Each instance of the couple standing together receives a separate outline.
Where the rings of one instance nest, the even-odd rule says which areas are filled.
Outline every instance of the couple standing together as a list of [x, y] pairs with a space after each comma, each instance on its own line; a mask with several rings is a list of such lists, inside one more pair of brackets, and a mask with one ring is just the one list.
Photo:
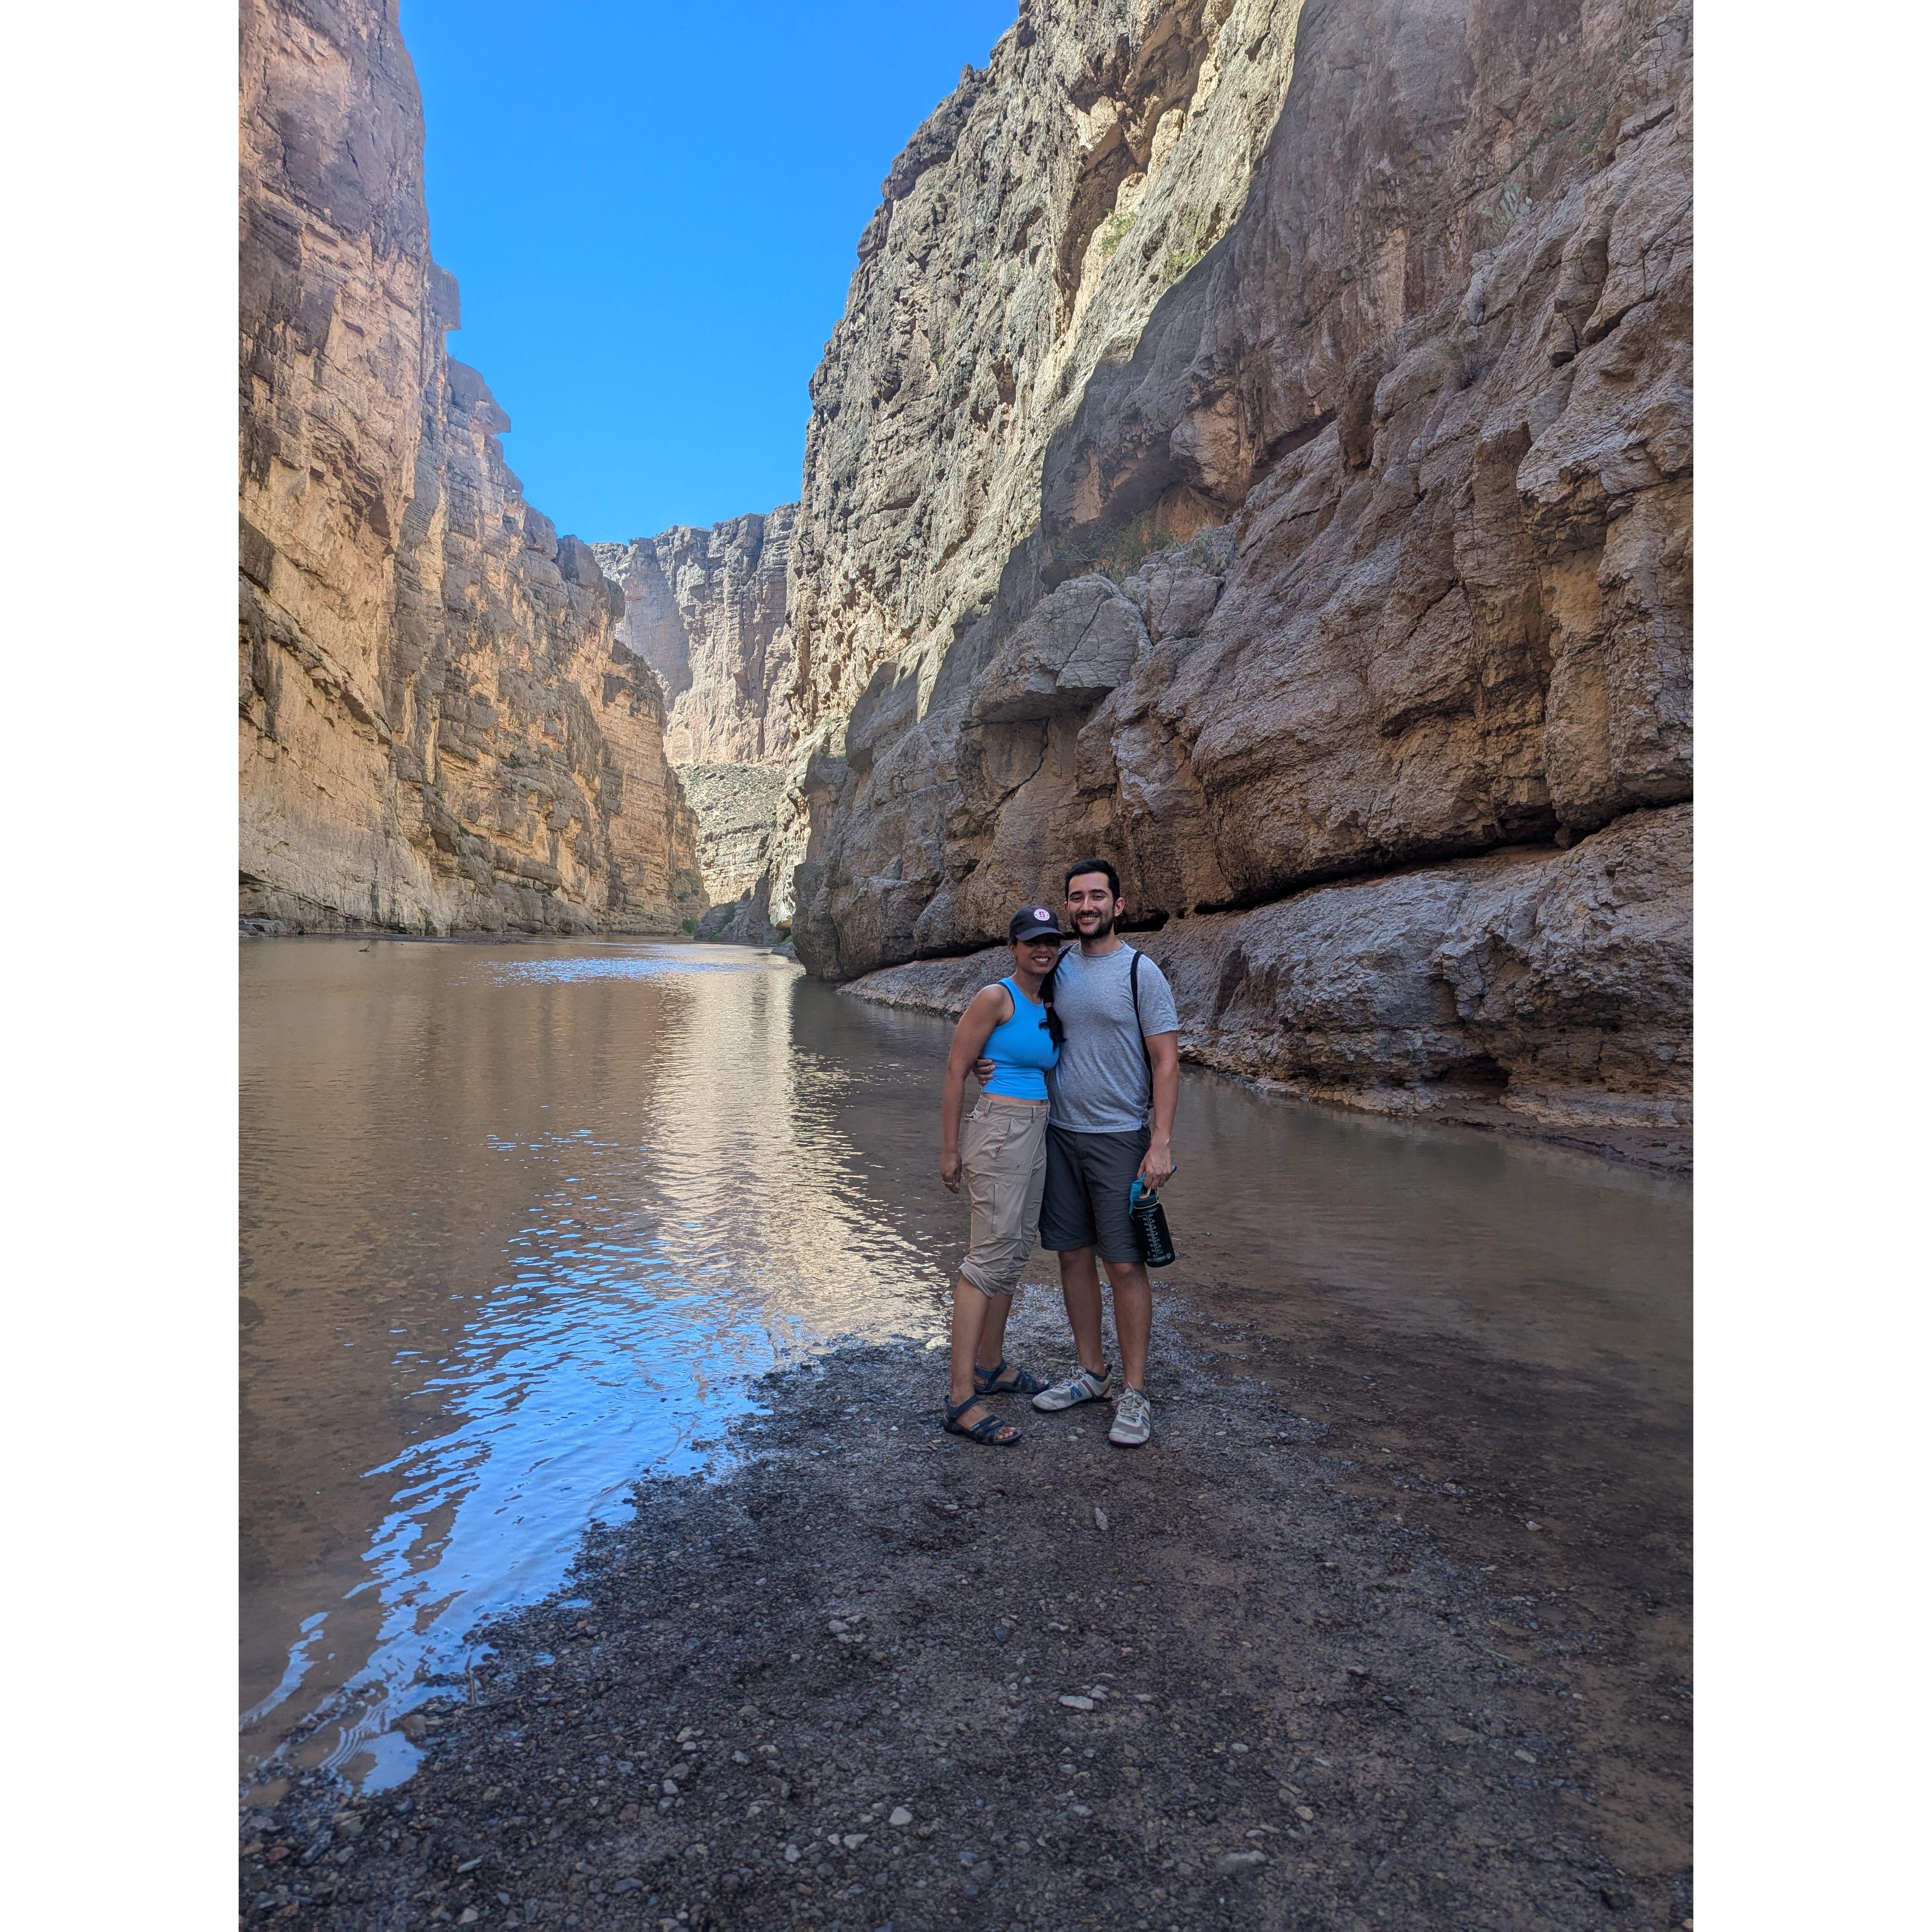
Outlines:
[[[1115, 934], [1123, 904], [1114, 866], [1096, 858], [1071, 866], [1064, 881], [1070, 936], [1046, 904], [1022, 908], [1009, 925], [1013, 972], [976, 994], [958, 1023], [949, 1056], [942, 1103], [942, 1182], [956, 1192], [964, 1180], [972, 1208], [970, 1247], [954, 1292], [946, 1429], [980, 1442], [1008, 1446], [1021, 1432], [995, 1413], [988, 1396], [1022, 1393], [1049, 1412], [1108, 1398], [1114, 1390], [1104, 1352], [1096, 1255], [1112, 1289], [1123, 1382], [1108, 1439], [1125, 1448], [1144, 1444], [1152, 1432], [1145, 1379], [1151, 1317], [1151, 1286], [1128, 1213], [1132, 1182], [1155, 1191], [1174, 1172], [1169, 1144], [1178, 1090], [1178, 1018], [1172, 991], [1158, 968]], [[1051, 1387], [1004, 1360], [1004, 1329], [1037, 1229], [1041, 1244], [1058, 1252], [1064, 1300], [1078, 1358], [1076, 1373]], [[964, 1078], [970, 1070], [981, 1079], [982, 1096], [967, 1114]]]

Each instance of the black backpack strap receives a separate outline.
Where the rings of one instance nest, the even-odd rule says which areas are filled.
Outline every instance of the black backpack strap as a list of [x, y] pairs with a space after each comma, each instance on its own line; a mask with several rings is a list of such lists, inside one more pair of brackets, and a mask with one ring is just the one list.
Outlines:
[[1141, 1011], [1138, 992], [1138, 974], [1142, 956], [1137, 949], [1130, 948], [1132, 956], [1130, 970], [1130, 988], [1137, 1034], [1140, 1038], [1148, 1076], [1149, 1106], [1150, 1108], [1152, 1099], [1151, 1058], [1141, 1022]]

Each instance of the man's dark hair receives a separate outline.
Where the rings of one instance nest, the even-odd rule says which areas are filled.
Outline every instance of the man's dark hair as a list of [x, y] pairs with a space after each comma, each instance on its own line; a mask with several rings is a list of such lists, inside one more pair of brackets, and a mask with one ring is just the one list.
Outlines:
[[1112, 895], [1118, 899], [1122, 894], [1119, 874], [1112, 862], [1098, 857], [1079, 861], [1067, 868], [1062, 891], [1068, 890], [1074, 877], [1087, 874], [1102, 873], [1108, 880]]

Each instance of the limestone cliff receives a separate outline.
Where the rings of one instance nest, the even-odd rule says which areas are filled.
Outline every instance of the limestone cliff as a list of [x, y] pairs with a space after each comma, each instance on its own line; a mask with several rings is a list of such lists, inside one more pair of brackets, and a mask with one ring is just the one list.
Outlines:
[[[1316, 887], [1257, 910], [1179, 920], [1132, 939], [1167, 972], [1176, 990], [1184, 1057], [1270, 1088], [1388, 1113], [1534, 1133], [1666, 1167], [1688, 1163], [1690, 1144], [1690, 807], [1630, 814], [1566, 850], [1521, 846], [1436, 866]], [[850, 984], [850, 992], [890, 1003], [956, 1015], [978, 988], [1006, 968], [1002, 950], [887, 968]]]
[[298, 931], [363, 924], [407, 930], [670, 930], [703, 908], [693, 820], [664, 757], [663, 695], [647, 666], [616, 638], [623, 603], [589, 549], [525, 503], [496, 440], [509, 424], [477, 374], [446, 357], [442, 336], [459, 319], [454, 282], [432, 262], [422, 194], [421, 101], [390, 0], [245, 0], [242, 8], [241, 814], [242, 912]]
[[865, 238], [846, 315], [818, 374], [793, 563], [797, 782], [792, 800], [800, 957], [832, 978], [985, 944], [1078, 847], [1115, 857], [1136, 919], [1191, 961], [1200, 1057], [1372, 1106], [1467, 1104], [1607, 1146], [1636, 1118], [1681, 1152], [1689, 1088], [1690, 108], [1688, 11], [1667, 0], [1398, 0], [1034, 4], [901, 157]]
[[789, 918], [784, 908], [773, 912], [772, 884], [782, 866], [775, 855], [778, 824], [788, 815], [789, 772], [780, 764], [722, 764], [679, 766], [679, 778], [698, 819], [700, 864], [710, 907], [696, 926], [698, 938], [764, 945], [780, 936], [773, 921]]
[[747, 514], [704, 530], [679, 526], [655, 536], [592, 546], [604, 571], [622, 590], [626, 612], [617, 634], [657, 675], [669, 703], [666, 750], [676, 766], [757, 764], [782, 755], [790, 748], [791, 634], [788, 620], [788, 566], [798, 506], [786, 503], [766, 515]]
[[622, 591], [626, 612], [616, 634], [659, 678], [669, 702], [665, 746], [697, 819], [698, 864], [710, 910], [698, 923], [698, 937], [765, 944], [777, 936], [771, 922], [773, 879], [790, 869], [773, 858], [778, 822], [790, 815], [784, 757], [792, 748], [793, 637], [788, 620], [788, 563], [798, 506], [786, 503], [769, 514], [742, 516], [708, 528], [675, 527], [653, 536], [592, 547], [606, 572]]
[[1066, 425], [1094, 369], [1130, 352], [1163, 293], [1206, 254], [1239, 215], [1288, 78], [1299, 0], [1030, 0], [981, 71], [970, 69], [895, 163], [859, 248], [848, 305], [813, 382], [795, 561], [796, 707], [800, 737], [851, 706], [879, 664], [944, 649], [989, 609], [1004, 574], [1027, 571], [1048, 442]]

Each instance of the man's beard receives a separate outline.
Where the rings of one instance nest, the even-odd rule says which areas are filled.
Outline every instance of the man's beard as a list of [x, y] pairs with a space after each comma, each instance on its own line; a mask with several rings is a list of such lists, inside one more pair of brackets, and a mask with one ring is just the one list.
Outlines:
[[[1076, 929], [1082, 941], [1108, 937], [1113, 932], [1116, 916], [1111, 914], [1102, 917], [1090, 914], [1076, 914], [1075, 922]], [[1097, 918], [1099, 922], [1090, 931], [1084, 922], [1088, 917]]]

